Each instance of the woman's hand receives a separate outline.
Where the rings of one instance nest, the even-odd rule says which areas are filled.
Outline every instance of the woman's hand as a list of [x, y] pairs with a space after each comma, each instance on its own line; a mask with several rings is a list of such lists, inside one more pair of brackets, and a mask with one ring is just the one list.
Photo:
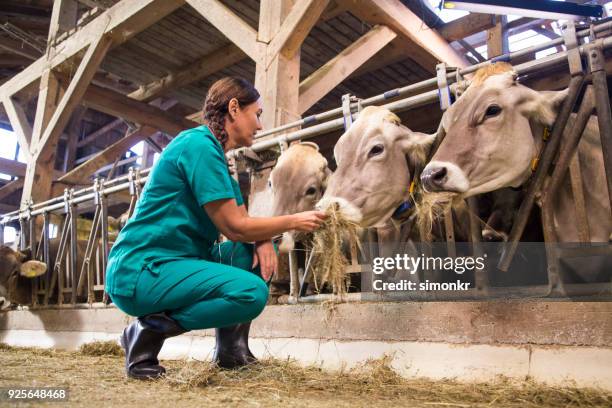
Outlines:
[[303, 232], [311, 232], [319, 228], [323, 222], [327, 217], [326, 213], [321, 211], [307, 211], [304, 212], [293, 214], [293, 225], [292, 229]]
[[269, 241], [260, 241], [255, 243], [252, 268], [255, 268], [259, 263], [262, 277], [268, 283], [276, 272], [277, 272], [278, 262], [277, 256], [272, 242], [268, 240]]

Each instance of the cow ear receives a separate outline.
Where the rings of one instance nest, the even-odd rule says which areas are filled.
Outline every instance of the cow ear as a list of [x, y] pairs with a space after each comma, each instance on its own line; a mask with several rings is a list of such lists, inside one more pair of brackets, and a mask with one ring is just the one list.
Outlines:
[[436, 137], [435, 133], [430, 135], [425, 133], [411, 131], [406, 128], [404, 129], [408, 130], [400, 137], [399, 143], [404, 153], [407, 154], [411, 153], [412, 150], [417, 149], [426, 149], [432, 144]]
[[21, 264], [20, 269], [20, 275], [27, 278], [32, 278], [37, 277], [42, 275], [46, 272], [47, 268], [46, 264], [42, 262], [34, 260], [30, 260], [25, 262]]
[[326, 165], [323, 171], [324, 171], [324, 176], [322, 182], [322, 190], [325, 191], [327, 187], [330, 176], [331, 178], [332, 172]]
[[404, 154], [406, 155], [415, 162], [423, 163], [425, 160], [430, 147], [436, 138], [436, 134], [429, 134], [418, 132], [413, 132], [408, 130], [399, 140], [399, 144]]
[[17, 250], [15, 251], [15, 255], [18, 261], [20, 262], [24, 262], [28, 260], [32, 259], [31, 250], [30, 248], [27, 248], [23, 250]]
[[568, 93], [568, 89], [560, 91], [536, 91], [528, 89], [528, 95], [522, 105], [522, 111], [525, 115], [534, 120], [547, 126], [552, 126], [556, 119], [559, 110]]

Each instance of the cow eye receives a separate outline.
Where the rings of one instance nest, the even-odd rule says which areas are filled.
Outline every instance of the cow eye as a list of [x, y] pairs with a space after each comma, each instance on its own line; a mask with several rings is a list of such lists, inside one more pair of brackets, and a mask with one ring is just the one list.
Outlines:
[[487, 108], [485, 115], [487, 118], [497, 116], [500, 112], [501, 114], [502, 109], [500, 106], [496, 105], [492, 105]]
[[271, 188], [272, 188], [272, 185], [271, 180], [268, 180], [268, 187]]
[[368, 156], [369, 158], [381, 154], [384, 150], [384, 146], [379, 144], [372, 147], [368, 154]]
[[315, 187], [309, 187], [306, 192], [306, 195], [314, 195], [317, 191]]

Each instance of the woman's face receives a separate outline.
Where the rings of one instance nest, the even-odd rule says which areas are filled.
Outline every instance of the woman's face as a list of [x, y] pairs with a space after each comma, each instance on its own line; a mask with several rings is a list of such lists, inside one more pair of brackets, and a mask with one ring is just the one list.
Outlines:
[[233, 98], [229, 105], [229, 110], [233, 121], [226, 121], [227, 126], [226, 130], [228, 134], [230, 148], [250, 146], [253, 144], [255, 133], [262, 128], [260, 117], [262, 113], [262, 108], [261, 99], [245, 106], [239, 106], [236, 100]]

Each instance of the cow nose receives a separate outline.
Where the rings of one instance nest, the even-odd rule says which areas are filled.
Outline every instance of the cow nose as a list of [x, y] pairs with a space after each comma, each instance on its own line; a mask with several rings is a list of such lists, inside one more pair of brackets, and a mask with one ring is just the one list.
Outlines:
[[443, 186], [447, 178], [447, 167], [440, 167], [426, 168], [421, 175], [421, 181], [424, 187], [429, 191], [438, 191], [443, 190]]

